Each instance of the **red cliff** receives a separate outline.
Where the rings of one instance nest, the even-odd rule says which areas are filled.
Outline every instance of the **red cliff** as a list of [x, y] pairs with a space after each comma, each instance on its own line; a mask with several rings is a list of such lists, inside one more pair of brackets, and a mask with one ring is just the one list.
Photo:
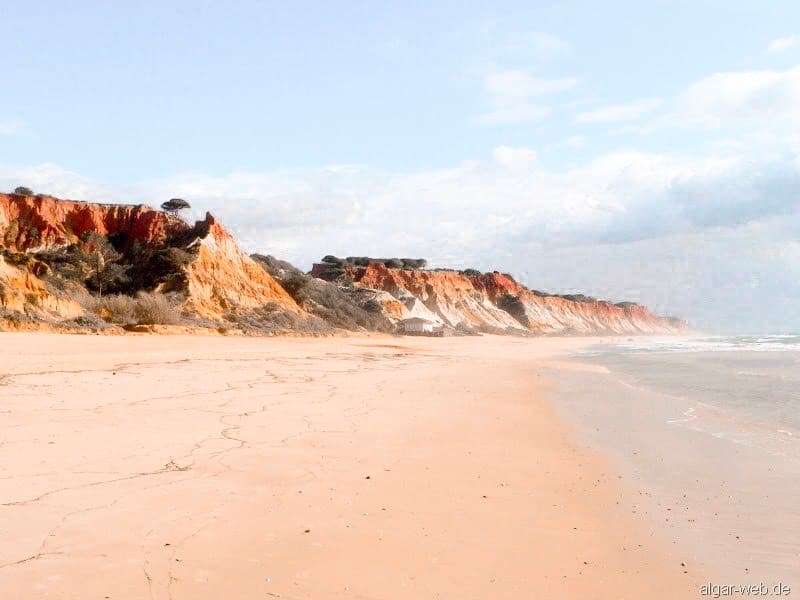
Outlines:
[[498, 273], [490, 273], [469, 277], [461, 272], [444, 270], [391, 269], [383, 263], [372, 263], [365, 267], [347, 266], [334, 267], [324, 263], [315, 265], [311, 273], [324, 278], [333, 275], [352, 282], [356, 286], [378, 290], [388, 293], [406, 308], [400, 313], [391, 310], [385, 301], [387, 316], [396, 320], [417, 316], [454, 327], [482, 330], [505, 330], [510, 333], [524, 331], [545, 334], [567, 333], [580, 334], [601, 334], [672, 333], [685, 329], [685, 323], [676, 319], [655, 316], [644, 307], [631, 303], [615, 304], [607, 301], [540, 294], [529, 290], [508, 276]]
[[417, 316], [440, 322], [455, 328], [480, 329], [523, 330], [522, 325], [504, 310], [498, 308], [482, 290], [476, 288], [472, 280], [456, 271], [437, 271], [398, 269], [391, 269], [380, 263], [373, 263], [366, 267], [346, 267], [345, 276], [351, 278], [358, 286], [386, 291], [400, 301], [408, 309], [402, 318]]
[[283, 312], [300, 315], [304, 313], [276, 281], [241, 250], [230, 234], [209, 213], [204, 220], [191, 225], [176, 217], [143, 205], [113, 205], [61, 200], [45, 196], [0, 195], [0, 308], [49, 323], [82, 315], [92, 299], [80, 280], [65, 282], [57, 279], [43, 260], [49, 253], [81, 247], [87, 233], [115, 237], [120, 250], [135, 248], [153, 251], [175, 248], [181, 250], [188, 258], [175, 275], [182, 284], [178, 293], [183, 311], [206, 319], [221, 320], [231, 311], [268, 308], [272, 315]]
[[[246, 329], [324, 331], [331, 326], [305, 312], [270, 273], [243, 252], [229, 232], [210, 214], [194, 225], [144, 205], [110, 205], [61, 200], [46, 196], [0, 195], [0, 320], [22, 316], [30, 321], [53, 324], [88, 316], [100, 293], [134, 296], [141, 292], [160, 293], [196, 323], [236, 323]], [[424, 270], [420, 259], [394, 259], [372, 263], [368, 258], [358, 259], [362, 266], [332, 257], [333, 262], [315, 265], [312, 275], [355, 286], [357, 301], [394, 323], [415, 316], [457, 329], [472, 331], [598, 334], [669, 333], [681, 330], [686, 325], [675, 319], [656, 317], [640, 305], [543, 294], [531, 291], [504, 274], [490, 273], [474, 276], [451, 270]], [[110, 263], [121, 275], [111, 283], [92, 283], [100, 278], [102, 245], [112, 246]]]
[[0, 247], [19, 252], [63, 246], [74, 243], [87, 233], [94, 232], [104, 235], [123, 233], [131, 239], [150, 245], [164, 245], [169, 238], [191, 230], [191, 226], [180, 219], [144, 205], [99, 204], [62, 200], [47, 196], [23, 196], [15, 194], [0, 194]]
[[548, 333], [568, 332], [586, 334], [607, 333], [611, 334], [660, 333], [671, 333], [685, 329], [685, 323], [674, 318], [654, 316], [647, 308], [634, 303], [623, 303], [615, 304], [604, 300], [584, 299], [577, 300], [562, 296], [538, 294], [529, 290], [506, 275], [495, 273], [489, 273], [472, 278], [476, 288], [483, 290], [494, 303], [508, 311], [524, 325], [532, 331]]
[[186, 247], [195, 251], [195, 259], [186, 268], [188, 293], [187, 306], [206, 316], [214, 317], [234, 308], [257, 308], [272, 304], [297, 314], [304, 313], [296, 303], [274, 278], [242, 251], [230, 233], [208, 212], [206, 218], [195, 225], [195, 239]]

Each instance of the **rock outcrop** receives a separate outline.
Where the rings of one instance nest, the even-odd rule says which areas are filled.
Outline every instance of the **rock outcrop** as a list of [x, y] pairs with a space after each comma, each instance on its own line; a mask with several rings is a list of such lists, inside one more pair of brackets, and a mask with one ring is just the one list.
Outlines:
[[255, 254], [251, 257], [267, 272], [274, 277], [304, 310], [318, 317], [334, 327], [354, 331], [375, 331], [388, 332], [392, 330], [392, 321], [383, 315], [383, 307], [373, 302], [374, 298], [351, 294], [352, 289], [342, 288], [333, 283], [311, 276], [296, 268], [289, 263], [269, 256]]
[[385, 315], [395, 322], [416, 316], [456, 329], [479, 331], [502, 331], [508, 333], [561, 334], [667, 334], [685, 329], [685, 323], [674, 318], [653, 316], [645, 307], [632, 303], [614, 303], [582, 297], [568, 297], [538, 293], [527, 289], [507, 275], [496, 273], [470, 275], [450, 270], [414, 270], [389, 268], [383, 263], [373, 263], [363, 268], [326, 262], [313, 265], [312, 275], [349, 284], [373, 294], [388, 294], [401, 308], [384, 298]]
[[[422, 318], [450, 331], [525, 334], [606, 334], [673, 333], [686, 327], [681, 320], [653, 316], [646, 308], [633, 303], [614, 303], [578, 296], [557, 296], [529, 290], [509, 276], [497, 273], [427, 269], [424, 259], [351, 257], [344, 259], [328, 256], [308, 274], [272, 257], [245, 254], [227, 230], [210, 214], [193, 224], [148, 206], [85, 203], [38, 195], [0, 194], [0, 328], [10, 323], [16, 328], [41, 326], [81, 328], [105, 322], [128, 326], [163, 324], [232, 328], [262, 333], [282, 332], [327, 333], [341, 328], [356, 331], [392, 331], [403, 319]], [[130, 317], [155, 312], [147, 306], [172, 311], [168, 319], [158, 320], [158, 316]]]
[[4, 312], [26, 314], [34, 316], [57, 315], [63, 318], [73, 318], [83, 314], [84, 310], [80, 303], [76, 300], [75, 296], [81, 297], [79, 288], [73, 289], [71, 294], [52, 289], [39, 277], [35, 273], [35, 268], [31, 269], [26, 265], [17, 265], [9, 264], [4, 256], [0, 254], [0, 309]]
[[[87, 235], [98, 236], [112, 245], [120, 271], [140, 273], [124, 292], [134, 294], [138, 289], [170, 293], [177, 307], [190, 319], [221, 322], [258, 310], [258, 319], [248, 319], [251, 329], [258, 321], [281, 322], [280, 330], [292, 326], [309, 317], [274, 279], [241, 250], [230, 234], [208, 213], [204, 219], [191, 225], [176, 217], [143, 205], [110, 205], [61, 200], [45, 196], [0, 195], [0, 305], [6, 313], [52, 324], [86, 314], [92, 297], [83, 286], [96, 270], [94, 260], [102, 261], [87, 244]], [[173, 266], [172, 272], [157, 273], [148, 261], [169, 249], [179, 250], [187, 260]], [[57, 266], [67, 262], [77, 264], [74, 274], [66, 278]]]
[[472, 278], [473, 284], [497, 305], [510, 313], [529, 330], [539, 333], [614, 334], [661, 333], [672, 333], [685, 327], [684, 323], [676, 319], [655, 316], [645, 307], [629, 302], [616, 304], [606, 301], [588, 298], [572, 299], [562, 296], [537, 293], [527, 289], [508, 276], [498, 273], [487, 273]]
[[202, 315], [214, 318], [233, 308], [258, 308], [268, 305], [276, 305], [286, 310], [299, 314], [303, 311], [274, 278], [242, 251], [236, 242], [211, 214], [207, 213], [205, 220], [197, 222], [192, 233], [196, 237], [185, 247], [194, 252], [195, 258], [186, 268], [187, 292], [187, 306]]
[[376, 289], [384, 290], [402, 302], [409, 311], [403, 318], [416, 317], [432, 319], [454, 328], [471, 329], [523, 329], [520, 323], [508, 313], [497, 306], [480, 289], [476, 288], [472, 280], [456, 271], [428, 271], [397, 269], [391, 269], [380, 263], [376, 263], [364, 268], [358, 267], [347, 269], [359, 286]]
[[77, 242], [87, 233], [92, 232], [105, 236], [120, 234], [124, 235], [128, 243], [139, 242], [149, 246], [165, 246], [170, 239], [190, 231], [191, 226], [179, 218], [143, 205], [98, 204], [61, 200], [48, 196], [24, 196], [13, 194], [0, 194], [0, 247], [14, 252], [29, 252], [49, 248], [63, 247]]

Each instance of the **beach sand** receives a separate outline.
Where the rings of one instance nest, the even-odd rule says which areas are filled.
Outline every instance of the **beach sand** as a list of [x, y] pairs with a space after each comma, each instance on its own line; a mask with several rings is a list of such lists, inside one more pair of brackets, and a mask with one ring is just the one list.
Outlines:
[[[632, 509], [658, 523], [660, 536], [669, 535], [670, 543], [692, 569], [705, 574], [709, 583], [776, 588], [800, 589], [800, 463], [797, 430], [788, 431], [798, 417], [794, 405], [800, 353], [774, 352], [714, 352], [621, 354], [613, 350], [597, 357], [578, 355], [579, 370], [554, 370], [548, 396], [558, 415], [574, 426], [580, 441], [608, 455], [628, 486], [638, 490], [639, 499]], [[601, 370], [586, 370], [586, 362], [601, 366]]]
[[558, 373], [558, 355], [594, 340], [482, 337], [449, 339], [370, 337], [311, 339], [196, 336], [76, 336], [23, 333], [0, 335], [0, 587], [2, 598], [156, 599], [283, 598], [425, 599], [430, 598], [696, 598], [704, 574], [687, 567], [655, 523], [630, 510], [639, 492], [619, 478], [607, 457], [585, 449], [551, 408], [542, 369]]

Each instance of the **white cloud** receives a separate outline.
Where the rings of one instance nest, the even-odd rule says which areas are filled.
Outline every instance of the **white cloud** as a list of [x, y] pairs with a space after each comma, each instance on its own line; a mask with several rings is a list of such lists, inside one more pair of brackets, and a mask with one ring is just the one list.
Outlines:
[[[467, 161], [449, 168], [408, 173], [394, 173], [359, 165], [233, 173], [216, 177], [191, 172], [123, 186], [107, 186], [56, 166], [0, 167], [0, 184], [6, 189], [21, 185], [67, 197], [100, 201], [145, 202], [155, 206], [173, 195], [188, 198], [198, 218], [208, 209], [232, 230], [248, 251], [271, 253], [306, 268], [325, 254], [426, 256], [434, 266], [495, 268], [527, 275], [529, 285], [560, 292], [580, 290], [599, 293], [619, 299], [630, 297], [691, 317], [689, 297], [710, 303], [702, 318], [724, 311], [741, 284], [739, 272], [761, 280], [764, 305], [794, 308], [800, 328], [800, 303], [785, 296], [800, 291], [800, 285], [787, 279], [800, 237], [800, 152], [778, 160], [762, 160], [756, 153], [704, 159], [629, 151], [604, 154], [576, 168], [553, 170], [542, 164], [532, 148], [498, 146], [487, 160]], [[774, 250], [767, 256], [753, 255], [768, 240]], [[682, 272], [671, 282], [668, 271], [679, 267]], [[688, 254], [686, 244], [691, 238], [695, 250]], [[706, 262], [708, 256], [714, 256], [713, 270]], [[734, 231], [736, 244], [727, 241]]]
[[0, 135], [7, 136], [20, 134], [25, 130], [25, 126], [24, 122], [18, 119], [7, 119], [5, 120], [0, 120]]
[[726, 125], [738, 125], [774, 123], [782, 120], [800, 124], [800, 113], [797, 109], [800, 99], [800, 66], [783, 71], [762, 71], [718, 73], [703, 79], [692, 85], [678, 99], [676, 107], [677, 116], [685, 123], [707, 127], [718, 127]]
[[[364, 166], [279, 170], [261, 173], [236, 172], [220, 177], [189, 173], [112, 188], [51, 165], [24, 168], [0, 167], [0, 182], [6, 188], [21, 185], [67, 197], [159, 204], [165, 197], [180, 196], [192, 201], [198, 216], [209, 209], [230, 226], [242, 232], [251, 250], [269, 251], [276, 244], [294, 260], [309, 261], [321, 252], [423, 252], [443, 262], [448, 256], [474, 258], [496, 244], [484, 227], [488, 218], [506, 225], [500, 233], [505, 240], [535, 241], [560, 246], [578, 243], [619, 242], [692, 232], [715, 227], [739, 226], [776, 215], [791, 214], [800, 207], [800, 154], [782, 162], [766, 162], [747, 156], [703, 159], [628, 151], [605, 154], [579, 167], [557, 172], [540, 164], [536, 151], [526, 147], [498, 146], [492, 152], [491, 160], [465, 162], [450, 168], [409, 173], [392, 173]], [[456, 233], [442, 238], [443, 228], [453, 227]]]
[[502, 64], [510, 62], [514, 64], [529, 63], [534, 60], [556, 59], [570, 53], [572, 48], [568, 41], [551, 32], [523, 30], [517, 29], [519, 22], [511, 19], [494, 18], [471, 22], [445, 33], [445, 39], [458, 42], [460, 52], [466, 46], [481, 62], [486, 60]]
[[492, 153], [494, 160], [499, 164], [512, 169], [518, 169], [529, 168], [535, 165], [538, 161], [538, 156], [535, 150], [524, 147], [515, 147], [501, 146], [494, 149]]
[[634, 121], [662, 106], [663, 101], [657, 98], [645, 98], [624, 104], [603, 107], [578, 114], [575, 120], [580, 123], [591, 123], [625, 121]]
[[536, 122], [550, 115], [552, 111], [549, 107], [524, 102], [504, 107], [500, 107], [485, 114], [481, 117], [481, 121], [485, 123], [502, 124], [510, 124], [528, 122]]
[[551, 93], [561, 92], [570, 89], [576, 85], [577, 81], [574, 77], [569, 77], [557, 79], [544, 79], [533, 76], [527, 71], [522, 69], [507, 69], [488, 73], [485, 79], [485, 88], [489, 94], [502, 100], [516, 100], [521, 98], [525, 99]]
[[563, 145], [569, 148], [574, 149], [582, 149], [588, 145], [588, 141], [585, 136], [577, 135], [573, 135], [564, 140]]
[[768, 47], [768, 52], [772, 53], [781, 52], [792, 48], [800, 43], [800, 35], [792, 35], [786, 37], [773, 40]]
[[122, 197], [123, 201], [131, 201], [122, 189], [110, 189], [97, 182], [54, 164], [46, 163], [40, 165], [28, 166], [0, 165], [0, 191], [12, 190], [19, 185], [31, 188], [35, 192], [48, 193], [62, 198], [79, 199], [87, 198], [97, 201], [111, 201], [116, 197]]
[[521, 54], [527, 51], [537, 55], [544, 54], [556, 55], [563, 54], [570, 52], [571, 48], [569, 44], [561, 38], [554, 34], [543, 32], [524, 32], [526, 33], [514, 34], [509, 35], [506, 45], [507, 50]]
[[[723, 132], [727, 139], [737, 139], [746, 145], [756, 144], [768, 152], [780, 146], [800, 147], [800, 111], [796, 110], [800, 102], [800, 65], [781, 71], [770, 70], [715, 73], [692, 84], [672, 100], [665, 104], [661, 113], [640, 124], [629, 123], [620, 128], [616, 133], [634, 133], [649, 134], [667, 129], [676, 128], [719, 130]], [[707, 140], [706, 146], [714, 140]]]
[[524, 69], [505, 69], [488, 72], [484, 78], [484, 90], [492, 109], [482, 117], [483, 122], [498, 123], [509, 123], [537, 121], [549, 115], [551, 111], [549, 107], [540, 104], [535, 100], [542, 96], [566, 91], [577, 85], [577, 80], [573, 77], [553, 79], [537, 78]]

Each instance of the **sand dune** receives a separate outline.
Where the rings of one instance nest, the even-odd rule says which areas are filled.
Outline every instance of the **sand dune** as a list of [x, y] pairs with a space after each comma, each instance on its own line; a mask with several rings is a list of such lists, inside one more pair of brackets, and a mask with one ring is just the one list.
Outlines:
[[553, 415], [538, 368], [581, 340], [488, 338], [400, 339], [386, 337], [302, 339], [148, 336], [93, 337], [3, 333], [0, 337], [0, 454], [0, 588], [3, 598], [111, 598], [116, 599], [297, 598], [696, 598], [699, 573], [687, 573], [649, 524], [626, 510], [635, 491], [626, 489], [604, 459], [577, 446], [569, 429]]

